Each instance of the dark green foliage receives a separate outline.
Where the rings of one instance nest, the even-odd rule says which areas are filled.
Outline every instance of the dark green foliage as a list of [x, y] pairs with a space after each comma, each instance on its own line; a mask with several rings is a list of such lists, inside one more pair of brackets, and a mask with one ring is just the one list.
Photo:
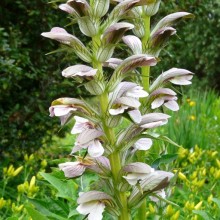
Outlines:
[[78, 62], [74, 54], [67, 58], [61, 53], [46, 56], [45, 54], [49, 52], [57, 49], [59, 44], [43, 38], [40, 34], [43, 32], [48, 31], [54, 26], [60, 25], [65, 26], [68, 22], [65, 13], [55, 9], [52, 4], [47, 4], [48, 0], [24, 1], [1, 0], [0, 5], [0, 95], [0, 112], [1, 116], [0, 121], [1, 125], [0, 130], [1, 141], [0, 142], [0, 153], [13, 150], [18, 147], [20, 152], [24, 149], [30, 151], [37, 149], [42, 146], [42, 141], [45, 137], [49, 139], [53, 133], [61, 135], [63, 132], [58, 133], [59, 125], [58, 120], [52, 120], [48, 115], [48, 108], [53, 99], [64, 96], [71, 96], [75, 97], [80, 94], [78, 88], [73, 86], [74, 90], [69, 86], [64, 85], [69, 84], [74, 85], [70, 80], [64, 80], [61, 76], [61, 70], [69, 65]]
[[165, 0], [161, 7], [161, 17], [165, 16], [167, 12], [171, 13], [179, 11], [186, 11], [194, 14], [196, 18], [180, 22], [177, 26], [177, 36], [172, 37], [163, 54], [161, 54], [162, 60], [160, 65], [162, 70], [166, 70], [173, 67], [184, 68], [194, 72], [200, 83], [203, 78], [205, 86], [214, 87], [220, 89], [220, 70], [218, 64], [220, 60], [220, 56], [219, 52], [220, 48], [220, 0], [191, 0], [187, 1], [183, 0], [169, 1]]

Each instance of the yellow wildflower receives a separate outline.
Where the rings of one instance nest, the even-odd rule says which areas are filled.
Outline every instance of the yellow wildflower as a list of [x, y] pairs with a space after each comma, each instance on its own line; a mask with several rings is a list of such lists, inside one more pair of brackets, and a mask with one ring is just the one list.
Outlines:
[[172, 220], [178, 220], [180, 215], [180, 211], [179, 210], [169, 219]]
[[193, 121], [197, 120], [195, 119], [197, 118], [193, 115], [189, 116], [189, 119]]
[[6, 204], [6, 199], [5, 201], [3, 197], [1, 198], [0, 199], [0, 209], [2, 209]]
[[196, 102], [194, 101], [190, 101], [189, 104], [191, 107], [192, 107], [196, 105]]
[[199, 203], [195, 205], [194, 209], [197, 210], [199, 210], [201, 208], [203, 201], [200, 201]]

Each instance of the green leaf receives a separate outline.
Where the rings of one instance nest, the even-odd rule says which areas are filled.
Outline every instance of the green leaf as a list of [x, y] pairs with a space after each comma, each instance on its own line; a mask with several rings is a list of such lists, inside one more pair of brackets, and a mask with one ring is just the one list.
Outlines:
[[204, 219], [205, 220], [212, 220], [214, 219], [210, 216], [211, 215], [206, 212], [207, 211], [197, 210], [193, 210], [193, 213], [198, 215]]
[[42, 175], [44, 178], [46, 180], [58, 191], [57, 196], [63, 198], [64, 198], [71, 201], [75, 201], [76, 197], [76, 189], [75, 191], [76, 186], [74, 182], [72, 180], [64, 181], [61, 180], [51, 174], [47, 173], [45, 173], [41, 172], [40, 175]]
[[69, 211], [68, 208], [64, 202], [61, 201], [63, 200], [56, 200], [48, 198], [47, 197], [44, 201], [37, 199], [29, 199], [29, 200], [36, 208], [37, 209], [41, 211], [41, 213], [45, 215], [45, 216], [49, 216], [55, 218], [55, 219], [64, 220], [66, 219]]
[[159, 167], [161, 163], [162, 164], [168, 164], [172, 162], [176, 159], [177, 159], [178, 155], [179, 154], [164, 154], [166, 155], [162, 155], [159, 159], [158, 157], [152, 164], [152, 167], [155, 168]]
[[41, 214], [41, 213], [29, 206], [27, 206], [25, 207], [29, 215], [31, 216], [32, 220], [50, 220], [45, 216]]
[[216, 198], [212, 198], [212, 201], [215, 202], [218, 207], [218, 208], [220, 212], [220, 199]]

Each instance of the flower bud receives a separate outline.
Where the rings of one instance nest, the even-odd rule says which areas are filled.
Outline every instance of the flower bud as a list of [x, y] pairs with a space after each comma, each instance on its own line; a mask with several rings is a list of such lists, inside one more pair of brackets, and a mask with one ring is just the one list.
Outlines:
[[12, 175], [14, 178], [16, 176], [22, 171], [23, 167], [24, 166], [21, 166], [15, 170]]
[[0, 211], [6, 204], [6, 199], [5, 201], [3, 197], [1, 198], [0, 199]]
[[199, 210], [201, 208], [203, 201], [200, 201], [194, 208], [195, 210]]

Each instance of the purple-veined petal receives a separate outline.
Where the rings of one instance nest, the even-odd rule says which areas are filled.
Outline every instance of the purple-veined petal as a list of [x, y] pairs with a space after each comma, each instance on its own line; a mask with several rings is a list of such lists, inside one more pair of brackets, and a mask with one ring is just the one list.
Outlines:
[[90, 128], [89, 124], [89, 120], [78, 116], [74, 116], [74, 117], [76, 121], [71, 131], [71, 134], [78, 134], [85, 130]]
[[112, 198], [107, 194], [103, 192], [99, 191], [88, 191], [90, 192], [81, 193], [79, 198], [77, 199], [77, 203], [80, 204], [89, 202], [99, 200], [97, 201], [106, 200], [111, 200]]
[[134, 25], [126, 22], [118, 22], [120, 23], [116, 23], [112, 25], [107, 29], [103, 35], [103, 39], [107, 44], [109, 43], [114, 44], [121, 40], [121, 39], [126, 31], [127, 31], [134, 28]]
[[147, 66], [155, 66], [157, 62], [156, 58], [152, 56], [144, 54], [136, 54], [138, 55], [133, 55], [127, 58], [116, 68], [116, 72], [120, 72], [122, 74], [133, 70], [138, 67]]
[[66, 44], [70, 44], [71, 41], [75, 39], [75, 37], [67, 32], [65, 29], [59, 27], [56, 27], [52, 28], [50, 32], [43, 32], [41, 35], [48, 38], [59, 41], [60, 42]]
[[135, 148], [138, 150], [149, 150], [151, 147], [153, 142], [152, 141], [150, 138], [143, 138], [139, 139], [134, 145], [134, 149]]
[[86, 129], [88, 130], [84, 130], [82, 133], [81, 132], [77, 138], [76, 143], [78, 145], [82, 145], [80, 146], [86, 145], [91, 141], [92, 141], [97, 138], [103, 135], [103, 132], [96, 129]]
[[70, 112], [78, 110], [75, 108], [71, 107], [67, 105], [54, 105], [56, 106], [51, 106], [49, 109], [50, 115], [51, 117], [56, 116], [64, 116], [69, 114]]
[[102, 220], [103, 216], [102, 213], [104, 212], [105, 206], [103, 203], [97, 202], [96, 206], [94, 208], [90, 213], [88, 216], [88, 220]]
[[85, 65], [73, 65], [75, 66], [71, 66], [62, 71], [62, 76], [66, 77], [83, 76], [94, 76], [96, 74], [97, 70]]
[[134, 108], [136, 108], [136, 109], [140, 107], [141, 103], [136, 99], [132, 97], [128, 97], [124, 96], [126, 97], [121, 97], [115, 100], [116, 105], [117, 104], [120, 104]]
[[126, 91], [125, 96], [136, 97], [134, 98], [147, 97], [149, 95], [144, 89], [143, 91], [143, 87], [137, 85], [137, 86], [134, 87]]
[[153, 123], [152, 126], [155, 123], [156, 126], [158, 123], [158, 126], [164, 124], [162, 123], [167, 123], [167, 119], [171, 117], [170, 116], [166, 114], [160, 113], [148, 113], [150, 114], [146, 114], [142, 116], [142, 120], [140, 124], [142, 126], [140, 127], [146, 128], [143, 126], [147, 126], [149, 124]]
[[155, 109], [163, 105], [164, 104], [164, 100], [163, 97], [159, 97], [155, 99], [151, 104], [151, 108], [154, 109]]
[[115, 69], [119, 66], [118, 65], [122, 63], [122, 60], [117, 58], [111, 58], [109, 59], [103, 63], [104, 68], [105, 67], [109, 67], [113, 69]]
[[68, 0], [67, 3], [69, 5], [77, 12], [78, 16], [83, 16], [87, 15], [90, 8], [90, 6], [86, 0]]
[[97, 157], [101, 156], [104, 152], [104, 149], [102, 145], [99, 140], [93, 140], [95, 141], [91, 141], [89, 146], [88, 148], [88, 152], [91, 157]]
[[75, 145], [72, 150], [71, 153], [71, 155], [81, 150], [82, 148], [82, 146], [75, 144]]
[[128, 106], [122, 106], [124, 105], [120, 106], [119, 108], [114, 109], [110, 109], [109, 112], [111, 115], [118, 115], [124, 113], [125, 110], [129, 108]]
[[142, 173], [147, 174], [155, 171], [154, 170], [154, 169], [147, 164], [140, 162], [133, 162], [135, 163], [131, 163], [123, 167], [123, 171], [125, 172], [132, 173], [136, 173], [140, 174]]
[[132, 111], [128, 111], [128, 114], [132, 120], [133, 121], [136, 123], [140, 123], [142, 118], [141, 113], [139, 110], [130, 110]]
[[171, 14], [170, 14], [165, 17], [159, 21], [155, 27], [152, 31], [151, 34], [153, 34], [159, 29], [163, 27], [172, 25], [175, 22], [182, 18], [191, 18], [195, 17], [190, 13], [186, 12], [176, 12]]
[[69, 178], [73, 178], [79, 176], [81, 176], [84, 172], [86, 168], [83, 164], [82, 166], [79, 162], [65, 162], [67, 163], [63, 163], [59, 164], [59, 168], [64, 172], [65, 177]]
[[75, 11], [70, 5], [66, 4], [60, 4], [59, 7], [60, 9], [70, 14], [72, 14], [77, 13]]
[[172, 101], [165, 102], [164, 105], [165, 106], [169, 109], [173, 111], [178, 111], [179, 110], [179, 106], [177, 102], [174, 100], [170, 100]]
[[174, 91], [168, 88], [160, 88], [155, 90], [149, 95], [154, 96], [164, 94], [166, 95], [175, 96], [176, 94]]
[[122, 39], [127, 46], [128, 44], [128, 46], [132, 51], [135, 54], [142, 54], [142, 45], [141, 41], [138, 37], [131, 35], [126, 35], [128, 36], [124, 36]]
[[163, 125], [167, 123], [169, 121], [167, 120], [162, 120], [164, 121], [159, 121], [147, 123], [140, 126], [140, 127], [148, 129], [158, 127]]
[[123, 176], [123, 179], [124, 177], [131, 186], [132, 184], [132, 186], [137, 184], [137, 182], [145, 178], [147, 174], [139, 173], [133, 173], [129, 174], [127, 176]]
[[189, 81], [193, 78], [193, 75], [183, 75], [185, 76], [181, 76], [173, 78], [169, 80], [170, 82], [176, 85], [189, 85], [193, 82]]
[[142, 180], [140, 184], [143, 191], [147, 191], [156, 190], [154, 191], [160, 190], [164, 188], [168, 185], [170, 180], [174, 175], [173, 173], [169, 172], [167, 172], [158, 170], [154, 172], [147, 175], [147, 177], [143, 180]]

